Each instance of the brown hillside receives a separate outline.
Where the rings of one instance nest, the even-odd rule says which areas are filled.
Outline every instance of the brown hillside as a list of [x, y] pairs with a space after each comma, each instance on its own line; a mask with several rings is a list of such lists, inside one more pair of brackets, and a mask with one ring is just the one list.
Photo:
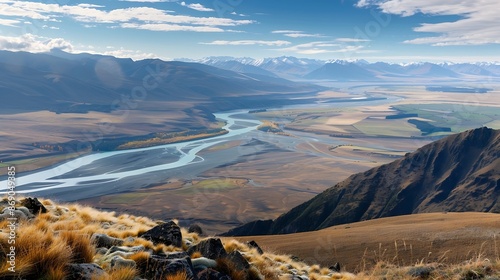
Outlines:
[[458, 264], [481, 256], [492, 260], [499, 257], [500, 243], [500, 214], [466, 212], [468, 213], [437, 213], [419, 214], [385, 218], [332, 227], [318, 231], [281, 235], [238, 237], [240, 241], [254, 240], [266, 250], [273, 250], [280, 253], [292, 254], [309, 263], [318, 263], [324, 266], [330, 266], [338, 262], [349, 271], [361, 271], [372, 268], [378, 261], [385, 261], [403, 266], [436, 262], [447, 264]]

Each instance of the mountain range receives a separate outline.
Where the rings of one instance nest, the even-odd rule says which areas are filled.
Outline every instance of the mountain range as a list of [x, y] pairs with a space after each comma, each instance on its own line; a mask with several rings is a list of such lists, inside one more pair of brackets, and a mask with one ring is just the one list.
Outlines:
[[235, 236], [250, 235], [283, 234], [319, 230], [336, 225], [387, 217], [411, 214], [437, 212], [485, 212], [500, 213], [500, 131], [483, 127], [450, 136], [429, 144], [393, 162], [353, 175], [306, 202], [296, 207], [274, 220], [255, 221], [231, 230], [223, 235]]
[[112, 104], [127, 98], [143, 99], [153, 104], [157, 102], [192, 102], [206, 111], [227, 110], [256, 105], [266, 106], [266, 104], [284, 100], [283, 96], [301, 95], [322, 90], [319, 86], [293, 82], [265, 73], [241, 73], [197, 63], [151, 59], [136, 61], [108, 56], [85, 54], [71, 54], [60, 51], [53, 51], [49, 53], [37, 53], [0, 51], [0, 94], [1, 100], [0, 109], [9, 109], [30, 111], [47, 110], [62, 113], [66, 112], [109, 111], [116, 109]]
[[264, 75], [277, 76], [289, 79], [324, 80], [347, 81], [381, 81], [399, 78], [401, 79], [418, 78], [448, 78], [452, 79], [463, 78], [482, 78], [491, 79], [500, 77], [500, 63], [450, 63], [452, 62], [440, 63], [420, 62], [403, 64], [380, 62], [371, 63], [365, 60], [332, 60], [326, 61], [310, 59], [305, 59], [283, 56], [281, 57], [260, 59], [244, 58], [222, 57], [210, 57], [197, 60], [185, 59], [178, 59], [180, 60], [201, 63], [232, 71], [248, 73], [256, 73]]

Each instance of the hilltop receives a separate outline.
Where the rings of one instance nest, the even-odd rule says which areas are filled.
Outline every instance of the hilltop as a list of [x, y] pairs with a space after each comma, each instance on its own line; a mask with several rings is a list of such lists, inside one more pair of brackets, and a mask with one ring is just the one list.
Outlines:
[[467, 211], [500, 213], [499, 193], [500, 189], [500, 131], [483, 127], [450, 136], [426, 145], [396, 161], [353, 175], [310, 200], [296, 207], [274, 220], [255, 221], [234, 229], [225, 234], [230, 236], [276, 234], [301, 232], [321, 229], [336, 225], [400, 215], [435, 212], [463, 212]]

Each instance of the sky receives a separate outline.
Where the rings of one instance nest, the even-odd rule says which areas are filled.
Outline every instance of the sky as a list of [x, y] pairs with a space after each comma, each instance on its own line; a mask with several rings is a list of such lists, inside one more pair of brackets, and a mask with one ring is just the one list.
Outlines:
[[327, 60], [336, 59], [400, 62], [424, 61], [439, 62], [487, 62], [500, 61], [500, 1], [496, 0], [195, 0], [50, 0], [43, 1], [33, 0], [20, 1], [0, 0], [0, 49], [13, 51], [46, 52], [57, 49], [73, 53], [88, 52], [136, 59], [159, 58], [166, 60], [181, 58], [197, 59], [210, 56], [224, 56], [260, 58], [286, 56]]

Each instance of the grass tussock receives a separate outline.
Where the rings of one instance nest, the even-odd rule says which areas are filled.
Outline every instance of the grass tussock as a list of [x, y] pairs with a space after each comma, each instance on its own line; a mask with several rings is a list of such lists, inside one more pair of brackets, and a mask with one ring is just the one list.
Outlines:
[[170, 276], [166, 276], [165, 279], [166, 280], [189, 280], [188, 275], [186, 271], [180, 271], [174, 275]]
[[116, 269], [112, 269], [108, 271], [108, 275], [94, 279], [97, 280], [119, 280], [117, 279], [124, 280], [134, 280], [138, 276], [138, 272], [135, 268], [127, 267], [121, 267], [123, 268]]
[[216, 260], [217, 263], [216, 270], [227, 275], [232, 279], [239, 280], [251, 280], [248, 277], [247, 272], [242, 270], [238, 269], [233, 262], [226, 258], [220, 258]]

